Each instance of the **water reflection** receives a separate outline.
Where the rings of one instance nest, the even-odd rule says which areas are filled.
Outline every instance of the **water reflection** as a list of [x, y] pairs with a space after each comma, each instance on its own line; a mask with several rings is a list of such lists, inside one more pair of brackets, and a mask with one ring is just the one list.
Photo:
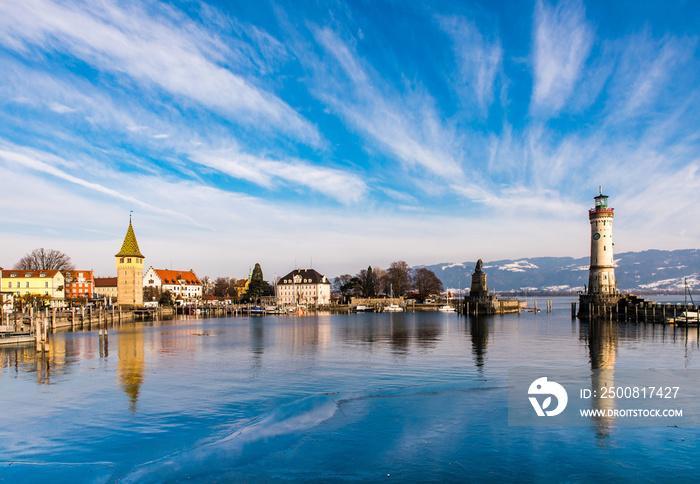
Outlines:
[[250, 349], [253, 359], [252, 368], [259, 370], [262, 366], [262, 359], [265, 347], [265, 337], [264, 330], [265, 326], [263, 318], [251, 318], [249, 323], [250, 333]]
[[[615, 386], [615, 366], [619, 341], [619, 323], [611, 321], [594, 320], [589, 322], [580, 322], [581, 338], [587, 342], [589, 350], [590, 364], [592, 372], [591, 381], [591, 389], [598, 392], [599, 397], [601, 388]], [[616, 420], [613, 416], [597, 416], [591, 417], [596, 429], [596, 434], [601, 444], [606, 442], [609, 437], [611, 428]], [[615, 409], [615, 398], [591, 398], [593, 409], [606, 413]]]
[[492, 321], [491, 318], [481, 317], [470, 317], [468, 319], [467, 328], [470, 336], [472, 347], [472, 351], [476, 367], [480, 372], [484, 372], [484, 366], [485, 362], [490, 331], [489, 330], [489, 323]]
[[117, 365], [119, 381], [130, 402], [130, 410], [135, 411], [137, 406], [140, 390], [144, 380], [145, 358], [143, 328], [135, 328], [124, 329], [118, 333], [117, 339], [118, 345], [118, 363]]
[[[382, 313], [378, 314], [360, 314], [337, 317], [333, 322], [338, 335], [344, 343], [354, 345], [360, 343], [371, 348], [375, 346], [382, 347], [388, 346], [395, 355], [406, 356], [417, 348], [421, 350], [435, 348], [442, 339], [445, 328], [445, 318], [450, 316], [425, 313], [420, 316], [412, 313]], [[330, 329], [330, 319], [328, 323]]]

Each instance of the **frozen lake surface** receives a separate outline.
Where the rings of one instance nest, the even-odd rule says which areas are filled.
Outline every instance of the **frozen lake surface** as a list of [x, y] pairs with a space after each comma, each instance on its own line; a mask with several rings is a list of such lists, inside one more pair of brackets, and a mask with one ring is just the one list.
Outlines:
[[629, 481], [697, 480], [699, 427], [626, 427], [613, 424], [572, 427], [512, 427], [508, 425], [508, 370], [514, 368], [590, 369], [603, 363], [616, 369], [659, 368], [700, 369], [697, 330], [634, 324], [616, 324], [598, 328], [570, 318], [570, 299], [555, 299], [553, 312], [473, 318], [437, 312], [219, 318], [128, 324], [111, 328], [106, 339], [93, 330], [52, 334], [50, 355], [41, 359], [31, 346], [0, 347], [0, 479], [9, 482], [266, 482], [274, 481], [385, 482], [391, 480], [433, 482], [462, 481], [592, 482], [611, 479]]

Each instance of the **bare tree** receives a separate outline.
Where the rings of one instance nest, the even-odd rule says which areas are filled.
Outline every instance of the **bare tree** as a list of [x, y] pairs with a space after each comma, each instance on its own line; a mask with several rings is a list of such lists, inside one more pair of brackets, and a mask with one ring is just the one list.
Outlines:
[[226, 277], [219, 277], [214, 281], [214, 285], [213, 294], [217, 297], [226, 297], [229, 291], [230, 278]]
[[214, 289], [214, 281], [213, 283], [209, 276], [203, 276], [205, 277], [201, 280], [202, 284], [202, 289], [203, 295], [213, 295]]
[[420, 300], [424, 300], [429, 296], [433, 294], [438, 295], [443, 291], [443, 282], [436, 276], [434, 272], [426, 268], [419, 268], [413, 272], [413, 284]]
[[398, 261], [396, 262], [392, 262], [390, 266], [387, 270], [387, 278], [391, 288], [395, 296], [404, 296], [411, 288], [412, 283], [410, 273], [411, 269], [405, 261]]
[[71, 258], [65, 253], [52, 249], [47, 250], [43, 248], [36, 249], [22, 257], [14, 266], [14, 270], [74, 270], [75, 266], [71, 263]]

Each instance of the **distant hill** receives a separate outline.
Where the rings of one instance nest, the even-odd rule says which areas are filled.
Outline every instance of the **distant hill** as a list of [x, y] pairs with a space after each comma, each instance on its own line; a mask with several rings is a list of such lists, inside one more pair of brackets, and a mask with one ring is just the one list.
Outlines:
[[[483, 261], [483, 271], [487, 273], [489, 287], [499, 292], [528, 290], [529, 291], [581, 291], [588, 282], [589, 256], [580, 258], [562, 257], [546, 257], [491, 261]], [[616, 255], [615, 260], [616, 266], [615, 273], [620, 291], [683, 291], [686, 276], [690, 287], [700, 287], [700, 250], [690, 249], [673, 251], [651, 250], [640, 252], [629, 252]], [[446, 263], [423, 266], [433, 271], [442, 281], [446, 288], [455, 289], [469, 289], [472, 275], [477, 261], [469, 261], [458, 263]]]

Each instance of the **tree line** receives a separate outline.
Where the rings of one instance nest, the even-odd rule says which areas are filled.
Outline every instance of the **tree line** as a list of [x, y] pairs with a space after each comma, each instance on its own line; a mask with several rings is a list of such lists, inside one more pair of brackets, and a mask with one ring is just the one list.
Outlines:
[[[344, 274], [335, 278], [332, 285], [333, 293], [342, 300], [347, 300], [351, 297], [373, 298], [381, 294], [388, 296], [392, 294], [397, 297], [406, 296], [413, 292], [418, 300], [424, 300], [430, 296], [440, 294], [444, 289], [442, 281], [430, 270], [426, 268], [413, 269], [403, 260], [392, 262], [386, 270], [370, 267], [360, 270], [356, 275]], [[203, 295], [211, 295], [221, 298], [229, 297], [238, 302], [257, 302], [260, 298], [274, 295], [274, 290], [271, 284], [264, 279], [260, 264], [256, 263], [251, 274], [250, 282], [246, 291], [242, 294], [235, 278], [219, 277], [212, 281], [207, 275], [202, 279]], [[15, 264], [14, 270], [75, 270], [74, 266], [69, 256], [57, 250], [40, 248], [27, 254]], [[158, 288], [146, 287], [144, 293], [144, 301], [158, 300], [163, 304], [173, 304], [175, 295], [167, 291], [161, 292]]]
[[345, 302], [351, 297], [373, 298], [381, 294], [398, 297], [409, 295], [413, 291], [417, 299], [424, 300], [431, 295], [439, 295], [444, 289], [442, 281], [436, 276], [434, 272], [426, 268], [413, 269], [404, 261], [395, 261], [386, 270], [369, 267], [360, 271], [355, 275], [343, 274], [334, 279], [332, 287], [335, 294]]

